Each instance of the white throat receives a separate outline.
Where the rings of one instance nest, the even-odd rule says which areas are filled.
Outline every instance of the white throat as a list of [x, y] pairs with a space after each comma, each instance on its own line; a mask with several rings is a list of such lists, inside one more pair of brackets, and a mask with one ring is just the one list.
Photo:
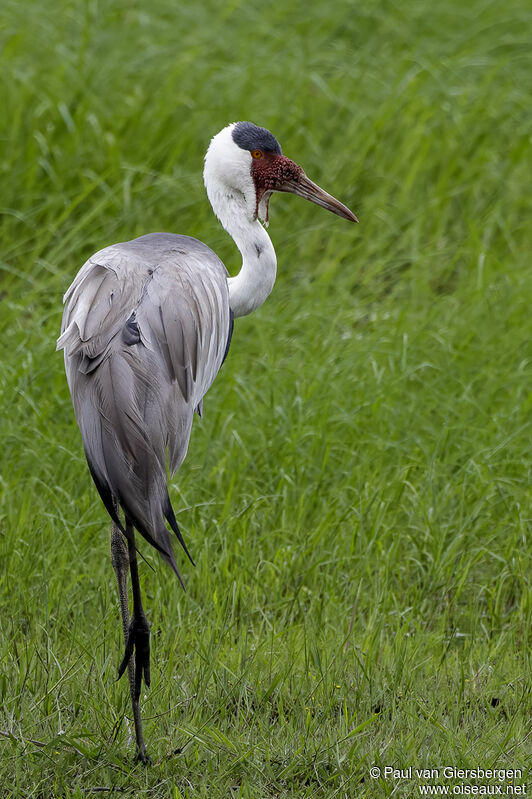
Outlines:
[[256, 201], [255, 187], [251, 174], [251, 154], [237, 146], [232, 138], [231, 132], [234, 125], [230, 125], [214, 137], [205, 157], [204, 180], [207, 194], [216, 215], [225, 229], [233, 238], [242, 256], [242, 266], [237, 276], [228, 278], [230, 306], [235, 316], [245, 316], [261, 306], [272, 291], [276, 276], [276, 257], [272, 242], [263, 226], [255, 217]]

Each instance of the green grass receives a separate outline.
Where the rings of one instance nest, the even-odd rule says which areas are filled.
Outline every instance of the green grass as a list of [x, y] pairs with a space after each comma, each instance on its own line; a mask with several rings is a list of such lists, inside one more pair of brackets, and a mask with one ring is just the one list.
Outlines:
[[[532, 391], [530, 109], [530, 9], [525, 0], [457, 2], [273, 3], [54, 2], [4, 0], [0, 25], [1, 316], [0, 647], [0, 790], [2, 797], [84, 797], [99, 787], [149, 797], [417, 797], [418, 780], [371, 780], [369, 767], [527, 768], [532, 764], [530, 462]], [[273, 294], [257, 314], [237, 322], [230, 356], [205, 402], [205, 419], [196, 421], [187, 460], [172, 483], [173, 505], [198, 568], [182, 563], [187, 594], [146, 545], [141, 550], [156, 571], [141, 565], [147, 612], [152, 623], [152, 685], [142, 703], [152, 768], [136, 767], [128, 740], [129, 700], [125, 681], [115, 682], [122, 646], [114, 577], [109, 560], [108, 521], [88, 475], [59, 354], [54, 353], [64, 291], [87, 256], [104, 245], [157, 229], [189, 233], [211, 244], [234, 274], [239, 266], [236, 250], [212, 216], [201, 181], [202, 156], [211, 136], [230, 121], [247, 118], [270, 128], [310, 176], [349, 205], [362, 221], [357, 227], [289, 195], [272, 198], [270, 232], [278, 253], [279, 277]]]

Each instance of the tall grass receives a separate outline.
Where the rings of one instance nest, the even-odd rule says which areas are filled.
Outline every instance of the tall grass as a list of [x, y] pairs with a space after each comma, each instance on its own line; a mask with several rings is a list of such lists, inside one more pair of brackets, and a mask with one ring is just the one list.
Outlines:
[[[97, 787], [159, 797], [415, 796], [419, 789], [413, 780], [370, 779], [370, 766], [529, 767], [531, 754], [530, 413], [532, 402], [530, 234], [530, 10], [525, 2], [393, 2], [255, 4], [98, 2], [6, 3], [0, 28], [1, 106], [0, 326], [2, 342], [0, 528], [1, 795], [32, 797], [82, 797]], [[172, 484], [172, 499], [197, 568], [184, 565], [187, 594], [146, 546], [142, 577], [152, 629], [152, 686], [142, 701], [152, 769], [133, 765], [127, 684], [114, 681], [122, 650], [114, 578], [108, 556], [108, 521], [88, 475], [59, 356], [53, 352], [61, 316], [61, 295], [85, 259], [101, 246], [158, 229], [197, 235], [216, 250], [233, 273], [240, 267], [235, 249], [212, 216], [201, 181], [202, 157], [212, 134], [238, 118], [268, 126], [311, 177], [352, 207], [362, 222], [356, 227], [290, 196], [272, 198], [270, 231], [278, 253], [279, 281], [264, 308], [236, 325], [230, 356], [205, 402], [205, 418], [195, 424], [188, 457]]]

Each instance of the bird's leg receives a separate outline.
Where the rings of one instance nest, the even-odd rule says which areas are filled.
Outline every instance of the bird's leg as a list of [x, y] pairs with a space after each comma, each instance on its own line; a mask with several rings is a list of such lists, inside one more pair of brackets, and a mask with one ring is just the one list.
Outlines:
[[129, 567], [129, 559], [128, 555], [127, 544], [122, 533], [114, 523], [111, 524], [111, 560], [117, 579], [119, 597], [123, 631], [126, 640], [129, 626], [129, 612], [128, 593], [127, 578]]
[[[119, 597], [124, 637], [127, 649], [129, 639], [130, 623], [127, 578], [130, 560], [126, 541], [121, 531], [113, 523], [111, 529], [111, 560], [117, 579]], [[142, 723], [138, 698], [136, 691], [136, 681], [135, 664], [129, 655], [127, 662], [128, 675], [134, 722], [137, 747], [137, 756], [144, 764], [149, 762], [143, 737]], [[118, 677], [122, 676], [126, 664], [121, 664]], [[149, 676], [147, 683], [149, 685]]]
[[143, 675], [146, 685], [150, 686], [150, 665], [149, 661], [150, 649], [149, 639], [150, 635], [149, 625], [142, 605], [134, 532], [132, 525], [126, 517], [126, 529], [130, 572], [131, 576], [133, 597], [133, 612], [129, 626], [124, 657], [119, 668], [119, 677], [122, 675], [135, 650], [135, 675], [134, 698], [138, 701], [140, 694]]

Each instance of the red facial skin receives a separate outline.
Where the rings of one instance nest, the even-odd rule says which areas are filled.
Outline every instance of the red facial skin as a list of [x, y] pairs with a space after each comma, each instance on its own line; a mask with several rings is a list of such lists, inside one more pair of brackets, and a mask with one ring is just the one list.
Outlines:
[[[258, 213], [259, 204], [265, 192], [269, 192], [281, 189], [282, 185], [289, 181], [297, 182], [301, 175], [304, 174], [303, 169], [293, 161], [284, 156], [269, 152], [264, 152], [261, 158], [252, 158], [251, 172], [254, 182], [256, 190], [256, 216]], [[268, 218], [268, 204], [266, 207], [266, 222]]]
[[251, 171], [256, 187], [265, 190], [276, 190], [284, 183], [290, 180], [297, 180], [303, 172], [301, 167], [291, 160], [284, 156], [273, 153], [265, 152], [261, 158], [253, 158]]

